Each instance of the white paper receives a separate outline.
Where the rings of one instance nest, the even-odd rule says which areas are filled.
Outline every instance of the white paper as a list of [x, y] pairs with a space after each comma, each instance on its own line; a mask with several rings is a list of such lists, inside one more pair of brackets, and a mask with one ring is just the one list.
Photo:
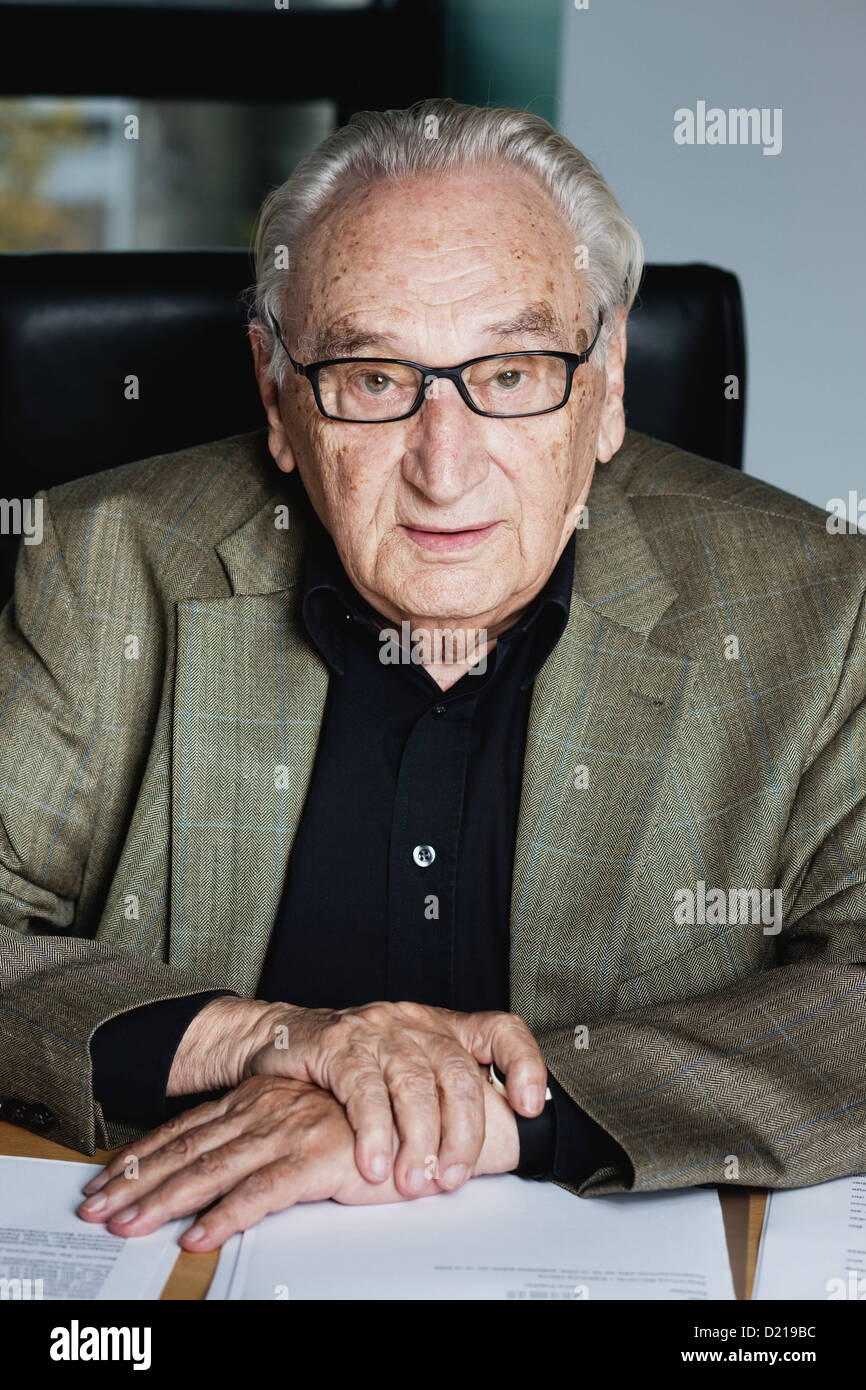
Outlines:
[[800, 1300], [866, 1300], [866, 1176], [856, 1176], [798, 1189], [774, 1190], [769, 1194], [758, 1258], [753, 1300], [787, 1299]]
[[175, 1220], [148, 1236], [127, 1239], [111, 1234], [102, 1225], [83, 1221], [75, 1212], [84, 1197], [82, 1185], [102, 1170], [101, 1166], [64, 1161], [0, 1156], [0, 1280], [21, 1280], [21, 1285], [3, 1285], [4, 1297], [55, 1300], [157, 1300], [173, 1268], [180, 1250], [177, 1241], [189, 1222]]
[[212, 1279], [206, 1295], [207, 1300], [225, 1300], [231, 1298], [231, 1290], [238, 1263], [238, 1259], [241, 1247], [242, 1235], [239, 1233], [229, 1238], [221, 1248], [217, 1268]]
[[554, 1185], [500, 1175], [474, 1179], [458, 1191], [400, 1203], [353, 1207], [326, 1202], [304, 1204], [270, 1216], [243, 1234], [238, 1257], [225, 1246], [220, 1259], [227, 1265], [217, 1285], [229, 1299], [306, 1300], [437, 1300], [642, 1299], [687, 1300], [734, 1299], [734, 1294], [718, 1192], [696, 1188], [660, 1193], [579, 1198]]

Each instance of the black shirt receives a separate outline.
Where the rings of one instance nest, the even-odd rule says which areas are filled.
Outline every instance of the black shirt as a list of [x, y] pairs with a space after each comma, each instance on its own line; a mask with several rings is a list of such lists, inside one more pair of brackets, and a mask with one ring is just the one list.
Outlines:
[[[507, 1010], [511, 880], [529, 707], [534, 679], [561, 635], [569, 614], [576, 537], [572, 535], [544, 588], [488, 654], [444, 693], [411, 652], [410, 633], [378, 615], [350, 584], [331, 538], [307, 503], [308, 537], [302, 584], [302, 613], [307, 632], [332, 672], [316, 759], [256, 996], [309, 1007], [342, 1008], [378, 1000], [408, 1000], [465, 1011]], [[164, 1098], [174, 1050], [193, 1016], [218, 990], [141, 1007], [100, 1026], [91, 1042], [95, 1095], [107, 1115], [153, 1125], [199, 1098]], [[554, 1103], [536, 1120], [518, 1117], [522, 1174], [576, 1182], [608, 1163], [629, 1164], [624, 1151], [548, 1076]], [[130, 1056], [138, 1059], [135, 1077], [127, 1071]]]

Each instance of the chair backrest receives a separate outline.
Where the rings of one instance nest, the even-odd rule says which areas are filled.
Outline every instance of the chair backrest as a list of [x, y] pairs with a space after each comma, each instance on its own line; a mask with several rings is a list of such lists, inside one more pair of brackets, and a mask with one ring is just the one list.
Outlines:
[[[129, 461], [259, 427], [265, 422], [253, 374], [242, 293], [254, 282], [253, 266], [246, 251], [0, 254], [0, 460], [5, 498], [28, 498], [37, 490]], [[741, 297], [737, 277], [713, 266], [647, 266], [629, 323], [625, 403], [629, 426], [735, 467], [741, 466], [745, 361]], [[18, 537], [0, 536], [0, 604], [9, 596]], [[731, 377], [738, 381], [738, 396], [724, 386]]]
[[679, 447], [738, 469], [742, 467], [746, 374], [745, 334], [740, 283], [734, 274], [709, 265], [698, 263], [678, 265], [648, 265], [628, 322], [624, 401], [627, 426]]

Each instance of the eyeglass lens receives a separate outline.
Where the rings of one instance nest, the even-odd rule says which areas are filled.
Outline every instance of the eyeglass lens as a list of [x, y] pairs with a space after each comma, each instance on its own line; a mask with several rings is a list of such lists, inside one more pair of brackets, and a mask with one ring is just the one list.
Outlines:
[[[358, 359], [349, 362], [326, 366], [320, 370], [318, 384], [323, 407], [328, 414], [350, 419], [371, 421], [397, 418], [411, 410], [425, 380], [421, 370], [398, 363]], [[553, 356], [510, 355], [484, 360], [466, 367], [461, 375], [471, 400], [480, 410], [493, 415], [521, 415], [549, 409], [562, 403], [566, 391], [568, 371], [565, 361]], [[446, 384], [432, 377], [427, 384], [428, 394], [434, 394]]]

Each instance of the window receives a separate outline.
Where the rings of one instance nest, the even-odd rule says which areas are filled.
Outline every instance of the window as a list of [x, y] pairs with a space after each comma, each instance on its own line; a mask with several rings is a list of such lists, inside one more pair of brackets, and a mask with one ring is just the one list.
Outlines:
[[337, 124], [337, 105], [326, 99], [280, 104], [193, 100], [157, 100], [140, 97], [0, 98], [0, 251], [165, 249], [248, 246], [258, 208], [269, 188], [283, 181], [293, 169]]

